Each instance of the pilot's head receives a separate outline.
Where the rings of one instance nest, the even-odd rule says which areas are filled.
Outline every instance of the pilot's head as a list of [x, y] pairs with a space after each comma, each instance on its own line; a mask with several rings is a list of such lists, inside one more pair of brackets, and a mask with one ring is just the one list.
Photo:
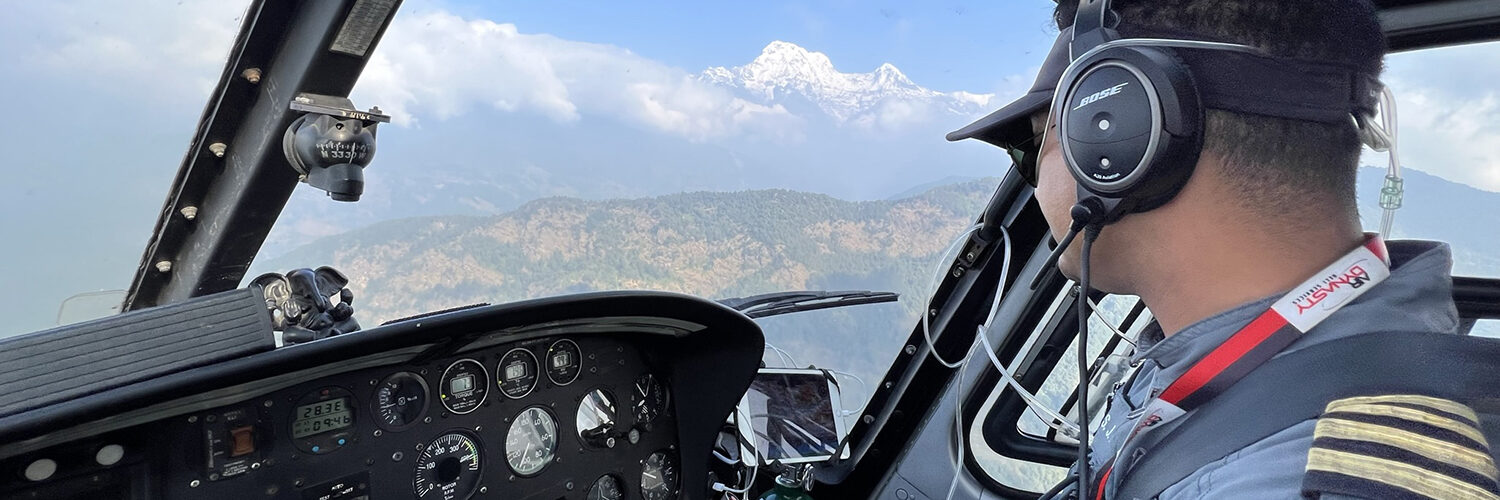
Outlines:
[[[1092, 285], [1107, 292], [1139, 294], [1137, 277], [1224, 231], [1255, 231], [1289, 238], [1321, 226], [1359, 229], [1354, 184], [1361, 145], [1353, 120], [1331, 122], [1290, 119], [1219, 109], [1205, 102], [1202, 150], [1193, 172], [1176, 196], [1158, 207], [1124, 216], [1104, 229], [1092, 252]], [[1114, 0], [1111, 7], [1120, 18], [1116, 29], [1123, 38], [1178, 38], [1236, 43], [1258, 47], [1274, 56], [1332, 62], [1345, 65], [1356, 75], [1375, 82], [1382, 68], [1385, 40], [1368, 0]], [[1071, 225], [1070, 209], [1079, 199], [1077, 185], [1063, 158], [1050, 105], [1058, 82], [1069, 62], [1069, 43], [1078, 3], [1074, 0], [1060, 0], [1053, 17], [1061, 33], [1029, 93], [996, 112], [952, 134], [949, 139], [977, 138], [1009, 149], [1022, 168], [1036, 164], [1035, 173], [1026, 172], [1055, 239], [1061, 237]], [[1078, 243], [1062, 256], [1058, 266], [1070, 277], [1078, 276]], [[1309, 82], [1287, 82], [1289, 88], [1310, 87]], [[1187, 61], [1193, 73], [1209, 70]], [[1030, 140], [1045, 136], [1039, 148]]]

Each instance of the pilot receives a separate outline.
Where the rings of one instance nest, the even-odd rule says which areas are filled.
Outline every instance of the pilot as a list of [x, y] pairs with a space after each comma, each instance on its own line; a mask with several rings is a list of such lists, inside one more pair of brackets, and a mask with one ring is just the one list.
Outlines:
[[[1313, 308], [1333, 311], [1269, 357], [1367, 333], [1401, 331], [1455, 334], [1459, 321], [1451, 295], [1451, 250], [1441, 242], [1383, 241], [1363, 232], [1354, 194], [1361, 148], [1360, 124], [1346, 115], [1327, 116], [1275, 108], [1278, 96], [1293, 102], [1303, 93], [1319, 91], [1322, 83], [1263, 75], [1223, 74], [1237, 69], [1215, 54], [1185, 60], [1205, 92], [1202, 151], [1181, 189], [1160, 205], [1129, 213], [1101, 227], [1089, 258], [1091, 287], [1108, 293], [1138, 295], [1154, 315], [1158, 325], [1143, 337], [1133, 362], [1140, 366], [1132, 378], [1114, 388], [1104, 417], [1091, 436], [1089, 498], [1112, 498], [1142, 457], [1124, 453], [1130, 442], [1173, 430], [1189, 404], [1179, 396], [1199, 394], [1179, 384], [1231, 339], [1255, 327], [1277, 308], [1310, 306], [1315, 295], [1295, 293], [1332, 266], [1358, 255], [1386, 261], [1311, 284], [1333, 298]], [[1392, 394], [1332, 402], [1321, 417], [1295, 424], [1202, 467], [1156, 494], [1160, 498], [1498, 498], [1494, 457], [1473, 409], [1457, 402], [1415, 394]], [[1284, 58], [1318, 62], [1350, 71], [1356, 80], [1379, 81], [1386, 43], [1372, 5], [1366, 0], [1114, 0], [1106, 22], [1125, 38], [1173, 38], [1246, 44]], [[1069, 48], [1078, 2], [1062, 0], [1053, 13], [1060, 35], [1029, 94], [948, 137], [952, 140], [974, 138], [1006, 148], [1031, 184], [1055, 240], [1068, 233], [1081, 192], [1059, 146], [1054, 91], [1070, 62]], [[1080, 245], [1074, 241], [1057, 264], [1064, 274], [1077, 280], [1081, 266]], [[1280, 93], [1246, 101], [1209, 95], [1262, 92], [1269, 87]], [[1247, 83], [1242, 77], [1274, 80]]]

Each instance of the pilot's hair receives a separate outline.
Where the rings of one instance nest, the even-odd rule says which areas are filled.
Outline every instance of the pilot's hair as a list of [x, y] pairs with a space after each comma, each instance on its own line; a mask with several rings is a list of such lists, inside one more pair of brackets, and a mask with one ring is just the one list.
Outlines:
[[[1355, 185], [1361, 146], [1353, 123], [1329, 124], [1235, 113], [1210, 109], [1206, 114], [1204, 151], [1221, 157], [1225, 163], [1224, 177], [1242, 194], [1240, 202], [1266, 216], [1286, 216], [1311, 207], [1345, 211], [1356, 219]], [[1139, 36], [1131, 31], [1143, 28], [1193, 32], [1220, 41], [1253, 45], [1279, 56], [1333, 61], [1351, 65], [1368, 78], [1378, 78], [1382, 70], [1386, 43], [1372, 5], [1366, 0], [1113, 0], [1112, 7], [1121, 18], [1119, 29], [1122, 36]], [[1073, 0], [1060, 0], [1053, 17], [1059, 29], [1072, 26], [1078, 4]]]

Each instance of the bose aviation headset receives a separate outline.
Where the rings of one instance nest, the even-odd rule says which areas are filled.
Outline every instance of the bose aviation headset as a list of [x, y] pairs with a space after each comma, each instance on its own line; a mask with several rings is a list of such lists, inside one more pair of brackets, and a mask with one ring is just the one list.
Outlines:
[[1362, 77], [1353, 66], [1334, 62], [1274, 57], [1255, 47], [1239, 44], [1168, 38], [1123, 38], [1108, 24], [1112, 15], [1109, 0], [1081, 0], [1075, 19], [1070, 46], [1072, 61], [1057, 85], [1050, 117], [1057, 121], [1059, 141], [1068, 168], [1077, 181], [1079, 205], [1073, 216], [1088, 218], [1080, 224], [1109, 224], [1128, 214], [1149, 211], [1169, 202], [1191, 177], [1203, 146], [1204, 107], [1284, 118], [1335, 123], [1353, 123], [1362, 130], [1373, 112], [1378, 83]]

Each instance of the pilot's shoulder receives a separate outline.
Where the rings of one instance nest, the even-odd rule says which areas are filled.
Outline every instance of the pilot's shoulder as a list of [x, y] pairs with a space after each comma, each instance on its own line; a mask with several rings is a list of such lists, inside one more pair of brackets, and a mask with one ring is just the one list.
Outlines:
[[1374, 498], [1500, 499], [1497, 469], [1477, 415], [1468, 406], [1446, 399], [1414, 395], [1385, 395], [1347, 398], [1331, 402], [1317, 421], [1302, 488], [1306, 496]]

